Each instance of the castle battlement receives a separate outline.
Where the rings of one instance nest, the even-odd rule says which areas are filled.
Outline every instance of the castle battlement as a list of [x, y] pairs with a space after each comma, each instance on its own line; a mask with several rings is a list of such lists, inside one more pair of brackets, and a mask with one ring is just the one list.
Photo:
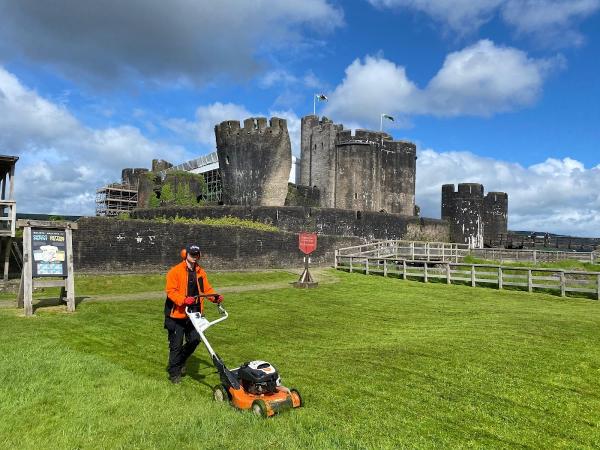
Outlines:
[[484, 197], [484, 188], [482, 184], [476, 183], [459, 183], [458, 186], [458, 192], [459, 196], [464, 197]]
[[356, 129], [353, 134], [352, 130], [344, 130], [339, 132], [337, 136], [337, 144], [340, 145], [354, 144], [363, 145], [380, 144], [383, 142], [392, 142], [392, 137], [388, 134], [384, 132], [380, 132], [362, 129]]
[[498, 203], [502, 203], [508, 201], [508, 197], [507, 193], [503, 192], [489, 192], [485, 197], [486, 202]]
[[252, 117], [244, 120], [242, 128], [239, 121], [225, 121], [215, 126], [215, 132], [218, 137], [224, 137], [233, 135], [248, 134], [259, 134], [264, 133], [279, 134], [285, 131], [287, 134], [287, 122], [285, 119], [274, 117], [267, 121], [267, 118], [263, 117]]

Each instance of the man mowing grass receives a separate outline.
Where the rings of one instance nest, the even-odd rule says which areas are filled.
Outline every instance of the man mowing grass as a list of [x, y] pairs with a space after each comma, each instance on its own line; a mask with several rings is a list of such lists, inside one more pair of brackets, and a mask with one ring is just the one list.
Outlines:
[[[176, 384], [180, 382], [186, 371], [185, 364], [200, 342], [200, 336], [185, 313], [185, 308], [197, 304], [197, 295], [202, 294], [215, 294], [214, 290], [208, 281], [205, 271], [198, 263], [200, 252], [198, 245], [189, 245], [181, 254], [183, 261], [170, 269], [166, 278], [166, 291], [167, 297], [164, 309], [165, 319], [164, 328], [168, 330], [169, 350], [168, 372], [170, 381]], [[217, 303], [222, 303], [223, 297], [219, 295], [210, 300]]]

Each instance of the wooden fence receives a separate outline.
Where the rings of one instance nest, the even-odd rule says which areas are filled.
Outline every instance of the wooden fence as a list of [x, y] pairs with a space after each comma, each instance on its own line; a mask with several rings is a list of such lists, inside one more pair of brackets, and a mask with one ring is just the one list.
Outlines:
[[600, 272], [586, 272], [555, 269], [516, 267], [497, 265], [426, 261], [420, 260], [401, 260], [385, 258], [345, 255], [335, 254], [335, 268], [352, 272], [361, 272], [367, 274], [381, 274], [385, 277], [390, 276], [395, 276], [402, 279], [420, 279], [426, 282], [436, 279], [449, 284], [453, 282], [467, 282], [473, 287], [480, 285], [497, 286], [498, 290], [508, 286], [526, 288], [530, 293], [536, 289], [547, 291], [557, 291], [564, 297], [567, 293], [592, 294], [594, 298], [600, 300]]
[[499, 261], [524, 261], [536, 263], [541, 262], [549, 262], [567, 260], [572, 260], [590, 263], [595, 263], [599, 260], [599, 256], [598, 252], [581, 252], [559, 251], [531, 250], [501, 249], [503, 248], [485, 248], [483, 249], [471, 249], [471, 255], [478, 258]]
[[414, 260], [437, 261], [457, 262], [462, 261], [464, 257], [470, 255], [478, 258], [499, 261], [531, 262], [535, 264], [539, 262], [548, 262], [566, 260], [574, 260], [591, 263], [597, 263], [600, 259], [600, 254], [596, 252], [579, 252], [555, 251], [506, 249], [498, 248], [473, 249], [467, 244], [436, 242], [393, 240], [384, 240], [352, 247], [342, 248], [337, 251], [340, 256], [348, 256], [381, 257]]
[[344, 248], [337, 250], [337, 254], [341, 256], [346, 256], [387, 257], [401, 258], [413, 260], [440, 261], [459, 261], [469, 254], [470, 249], [468, 244], [462, 244], [438, 242], [415, 241], [393, 240], [385, 240], [362, 245]]

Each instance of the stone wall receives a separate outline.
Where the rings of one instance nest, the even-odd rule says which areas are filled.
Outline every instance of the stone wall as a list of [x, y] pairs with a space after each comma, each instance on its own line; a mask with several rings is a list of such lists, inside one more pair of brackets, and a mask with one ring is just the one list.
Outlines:
[[245, 120], [242, 129], [238, 121], [225, 121], [215, 127], [216, 142], [223, 187], [222, 199], [225, 204], [236, 205], [268, 205], [275, 206], [284, 204], [287, 192], [287, 185], [292, 165], [291, 147], [286, 120], [273, 117], [267, 125], [267, 118], [250, 118]]
[[[301, 267], [303, 263], [302, 254], [298, 251], [298, 234], [283, 232], [266, 232], [243, 228], [160, 223], [142, 220], [120, 220], [109, 218], [91, 217], [78, 220], [79, 229], [73, 234], [74, 263], [77, 272], [106, 272], [125, 271], [130, 272], [163, 271], [180, 261], [179, 251], [188, 244], [197, 242], [202, 252], [201, 264], [208, 270], [234, 270]], [[313, 265], [322, 266], [333, 265], [335, 249], [364, 243], [363, 239], [320, 235], [318, 239], [318, 247], [311, 257]]]
[[357, 236], [367, 240], [378, 239], [398, 239], [405, 238], [418, 240], [425, 239], [432, 241], [449, 241], [449, 231], [448, 224], [441, 220], [366, 211], [358, 211], [324, 208], [292, 207], [246, 207], [225, 205], [221, 206], [191, 207], [187, 208], [179, 207], [136, 210], [132, 213], [132, 217], [143, 219], [150, 219], [156, 217], [182, 217], [191, 218], [222, 217], [231, 216], [274, 225], [283, 230], [295, 233], [301, 231], [312, 231], [320, 234], [340, 236]]

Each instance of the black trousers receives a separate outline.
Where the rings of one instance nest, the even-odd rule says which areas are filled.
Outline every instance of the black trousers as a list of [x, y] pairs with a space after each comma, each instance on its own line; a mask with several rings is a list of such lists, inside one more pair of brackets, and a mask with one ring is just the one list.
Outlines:
[[165, 321], [165, 327], [168, 331], [169, 349], [169, 354], [168, 371], [170, 376], [175, 376], [180, 375], [182, 367], [190, 356], [196, 349], [200, 342], [200, 337], [189, 319], [174, 319], [166, 316]]

